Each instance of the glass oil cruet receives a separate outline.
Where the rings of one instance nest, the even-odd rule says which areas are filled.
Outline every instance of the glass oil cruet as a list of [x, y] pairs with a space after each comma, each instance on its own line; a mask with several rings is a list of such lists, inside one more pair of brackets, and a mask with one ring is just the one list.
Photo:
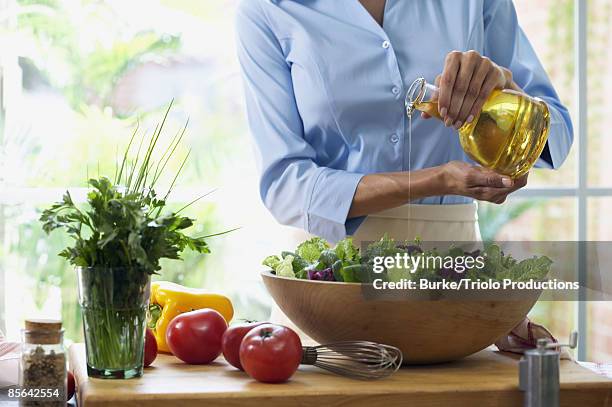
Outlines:
[[[494, 90], [484, 104], [480, 113], [472, 122], [463, 124], [458, 130], [461, 146], [469, 157], [482, 166], [516, 179], [525, 174], [533, 167], [540, 156], [547, 142], [550, 120], [548, 107], [542, 100], [511, 90]], [[437, 104], [438, 88], [434, 85], [429, 83], [423, 78], [418, 78], [412, 84], [407, 92], [405, 102], [406, 112], [410, 117], [417, 109], [441, 120]]]

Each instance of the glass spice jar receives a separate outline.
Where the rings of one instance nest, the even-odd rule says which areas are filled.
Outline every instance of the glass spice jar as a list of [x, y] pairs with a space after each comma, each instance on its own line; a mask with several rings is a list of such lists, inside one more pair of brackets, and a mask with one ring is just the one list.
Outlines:
[[21, 392], [20, 399], [20, 405], [29, 407], [40, 406], [65, 406], [66, 400], [66, 355], [63, 343], [63, 331], [61, 321], [49, 320], [37, 320], [31, 319], [25, 321], [25, 327], [22, 331], [22, 352], [20, 362], [20, 369], [19, 384]]

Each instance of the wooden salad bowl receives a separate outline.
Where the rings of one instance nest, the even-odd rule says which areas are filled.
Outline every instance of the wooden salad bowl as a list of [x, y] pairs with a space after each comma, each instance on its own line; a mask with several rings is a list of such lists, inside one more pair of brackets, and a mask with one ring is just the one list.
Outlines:
[[524, 318], [538, 299], [539, 291], [519, 298], [489, 299], [412, 299], [409, 295], [401, 299], [365, 299], [361, 284], [336, 282], [316, 281], [279, 277], [266, 270], [262, 275], [266, 287], [276, 303], [292, 322], [306, 334], [321, 344], [345, 340], [368, 340], [395, 346], [402, 350], [405, 364], [426, 364], [446, 362], [460, 359], [484, 349], [506, 334]]

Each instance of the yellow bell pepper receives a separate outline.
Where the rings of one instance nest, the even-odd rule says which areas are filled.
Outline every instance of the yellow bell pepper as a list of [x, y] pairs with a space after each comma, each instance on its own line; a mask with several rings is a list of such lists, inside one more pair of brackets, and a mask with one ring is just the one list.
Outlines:
[[178, 315], [182, 313], [205, 308], [210, 308], [219, 312], [225, 319], [229, 323], [233, 316], [234, 312], [231, 301], [226, 297], [220, 294], [211, 293], [206, 290], [186, 287], [180, 285], [175, 283], [164, 281], [151, 282], [151, 292], [150, 303], [153, 308], [157, 307], [161, 308], [161, 312], [156, 322], [153, 331], [157, 341], [158, 349], [164, 352], [171, 352], [166, 342], [166, 330], [171, 320]]

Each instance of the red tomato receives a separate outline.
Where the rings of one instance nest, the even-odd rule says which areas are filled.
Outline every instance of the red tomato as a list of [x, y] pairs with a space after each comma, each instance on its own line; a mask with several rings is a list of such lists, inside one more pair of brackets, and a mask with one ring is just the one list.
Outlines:
[[66, 401], [67, 401], [71, 400], [75, 393], [75, 381], [74, 376], [71, 371], [67, 371], [67, 388]]
[[222, 348], [223, 354], [227, 362], [238, 369], [243, 370], [240, 360], [239, 352], [241, 343], [244, 337], [249, 331], [258, 326], [264, 324], [264, 322], [250, 322], [248, 323], [235, 324], [229, 327], [222, 337]]
[[287, 381], [297, 369], [301, 361], [303, 349], [299, 336], [291, 329], [280, 325], [264, 324], [250, 330], [242, 341], [239, 353], [241, 363], [245, 371], [253, 378], [261, 382], [276, 383]]
[[220, 355], [222, 350], [221, 343], [223, 334], [227, 329], [227, 323], [220, 313], [212, 309], [207, 308], [184, 313], [175, 317], [169, 324], [166, 331], [166, 340], [171, 352], [177, 357], [186, 363], [191, 364], [206, 364], [210, 363]]
[[153, 332], [150, 328], [147, 328], [145, 337], [144, 358], [144, 367], [150, 366], [156, 358], [158, 352], [158, 348], [156, 339]]

